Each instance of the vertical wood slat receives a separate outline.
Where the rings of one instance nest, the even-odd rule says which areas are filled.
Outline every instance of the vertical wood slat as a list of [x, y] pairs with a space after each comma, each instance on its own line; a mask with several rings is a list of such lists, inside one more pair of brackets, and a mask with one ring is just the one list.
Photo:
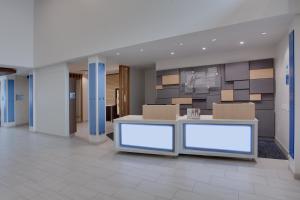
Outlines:
[[129, 104], [130, 100], [129, 97], [129, 89], [130, 85], [129, 84], [129, 75], [130, 77], [129, 68], [130, 67], [126, 66], [120, 65], [119, 68], [119, 76], [120, 92], [119, 90], [120, 95], [119, 99], [120, 109], [120, 116], [124, 116], [129, 115]]

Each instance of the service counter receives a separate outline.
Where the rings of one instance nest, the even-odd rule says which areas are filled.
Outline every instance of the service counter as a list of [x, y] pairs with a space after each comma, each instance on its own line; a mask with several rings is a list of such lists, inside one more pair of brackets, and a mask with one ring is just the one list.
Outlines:
[[114, 128], [115, 148], [119, 151], [165, 155], [176, 156], [179, 154], [187, 154], [241, 158], [254, 159], [257, 157], [257, 128], [258, 122], [256, 119], [250, 120], [224, 119], [213, 119], [212, 116], [207, 115], [203, 115], [198, 119], [189, 119], [185, 116], [179, 117], [175, 120], [158, 120], [144, 119], [142, 115], [128, 115], [114, 120]]

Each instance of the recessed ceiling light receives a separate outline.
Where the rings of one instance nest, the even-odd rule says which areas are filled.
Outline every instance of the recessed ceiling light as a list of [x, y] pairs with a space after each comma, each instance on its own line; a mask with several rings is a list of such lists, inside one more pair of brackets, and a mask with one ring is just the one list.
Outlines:
[[218, 39], [215, 38], [210, 41], [214, 42]]
[[262, 32], [261, 35], [267, 35], [267, 33], [266, 32]]
[[202, 50], [206, 50], [206, 47], [202, 47]]
[[141, 47], [140, 52], [144, 52], [144, 49], [142, 48]]
[[118, 52], [116, 52], [116, 55], [119, 56], [121, 54]]
[[240, 41], [240, 45], [244, 45], [246, 43], [244, 41]]
[[172, 51], [171, 53], [170, 51], [170, 55], [174, 55], [176, 53]]
[[183, 43], [181, 42], [177, 44], [180, 46], [183, 46]]

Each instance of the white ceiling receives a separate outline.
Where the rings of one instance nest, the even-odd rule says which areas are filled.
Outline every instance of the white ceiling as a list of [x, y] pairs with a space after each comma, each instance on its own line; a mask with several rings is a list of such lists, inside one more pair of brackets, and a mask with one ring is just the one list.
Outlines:
[[[161, 60], [179, 57], [183, 57], [204, 54], [211, 54], [224, 51], [231, 51], [238, 50], [242, 48], [255, 48], [275, 46], [288, 31], [289, 25], [292, 19], [293, 15], [284, 15], [239, 24], [198, 32], [150, 42], [124, 48], [116, 49], [102, 53], [101, 56], [105, 56], [109, 63], [118, 63], [131, 66], [144, 66], [154, 64], [158, 61]], [[83, 58], [72, 62], [72, 70], [76, 70], [76, 66], [80, 68], [86, 68], [87, 58]], [[240, 41], [244, 41], [245, 43], [242, 47], [239, 43]], [[170, 52], [175, 52], [175, 55], [170, 55]], [[266, 35], [262, 35], [261, 32], [266, 32]], [[205, 52], [201, 49], [205, 47]], [[212, 42], [215, 37], [216, 41]], [[182, 46], [178, 45], [183, 42]], [[140, 52], [142, 48], [144, 52]]]

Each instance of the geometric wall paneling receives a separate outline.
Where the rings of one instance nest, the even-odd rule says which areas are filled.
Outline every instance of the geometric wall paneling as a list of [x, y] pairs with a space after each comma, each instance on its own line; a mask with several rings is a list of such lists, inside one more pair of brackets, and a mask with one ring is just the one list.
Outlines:
[[164, 89], [163, 88], [163, 86], [161, 85], [156, 85], [156, 90]]
[[255, 102], [255, 106], [257, 110], [273, 110], [274, 108], [274, 101], [258, 101], [260, 102]]
[[260, 69], [250, 70], [250, 79], [258, 79], [273, 78], [274, 76], [274, 69], [272, 68], [266, 68], [264, 69]]
[[225, 81], [225, 65], [221, 65], [220, 69], [221, 81], [221, 89], [226, 90], [232, 90], [234, 87], [234, 82], [232, 81]]
[[250, 80], [250, 92], [251, 94], [256, 93], [274, 93], [274, 80], [272, 79], [252, 79], [254, 80]]
[[261, 94], [262, 100], [274, 100], [274, 94], [272, 93], [264, 93], [266, 94]]
[[249, 89], [250, 85], [249, 87], [250, 83], [249, 80], [245, 80], [241, 81], [234, 81], [234, 89]]
[[260, 94], [250, 94], [250, 101], [261, 101], [262, 99], [262, 95]]
[[192, 98], [172, 98], [172, 104], [190, 104], [191, 106], [192, 102]]
[[212, 115], [212, 110], [204, 110], [202, 109], [200, 113], [202, 115]]
[[215, 103], [220, 103], [221, 101], [220, 102], [221, 96], [222, 95], [209, 95], [211, 96], [207, 96], [207, 103], [206, 107], [207, 105], [206, 109], [212, 109], [212, 104]]
[[258, 135], [264, 137], [274, 137], [275, 135], [275, 114], [273, 110], [256, 110], [256, 117], [259, 121], [258, 126]]
[[209, 92], [209, 88], [205, 87], [201, 87], [203, 88], [194, 88], [194, 93], [199, 94], [208, 94]]
[[171, 98], [157, 98], [156, 100], [156, 104], [171, 104]]
[[162, 85], [162, 76], [160, 75], [156, 75], [156, 85]]
[[162, 78], [162, 85], [178, 85], [179, 83], [179, 75], [163, 75]]
[[244, 80], [248, 80], [249, 78], [249, 63], [247, 62], [237, 62], [239, 63], [235, 63], [225, 64], [225, 81], [229, 81]]
[[234, 99], [234, 94], [233, 90], [221, 90], [221, 101], [233, 101]]
[[250, 99], [250, 97], [249, 90], [234, 90], [234, 101], [249, 101]]
[[192, 103], [192, 107], [195, 108], [200, 108], [202, 110], [203, 109], [207, 109], [207, 102], [205, 100], [201, 99], [193, 99]]
[[179, 93], [179, 92], [178, 88], [162, 88], [164, 89], [157, 90], [157, 98], [167, 98], [178, 97]]
[[272, 59], [262, 59], [264, 60], [259, 60], [251, 61], [249, 62], [250, 66], [250, 70], [255, 69], [271, 68], [273, 68], [274, 64], [274, 60]]
[[192, 96], [193, 99], [205, 99], [206, 101], [206, 99], [209, 94], [201, 94], [193, 93]]

